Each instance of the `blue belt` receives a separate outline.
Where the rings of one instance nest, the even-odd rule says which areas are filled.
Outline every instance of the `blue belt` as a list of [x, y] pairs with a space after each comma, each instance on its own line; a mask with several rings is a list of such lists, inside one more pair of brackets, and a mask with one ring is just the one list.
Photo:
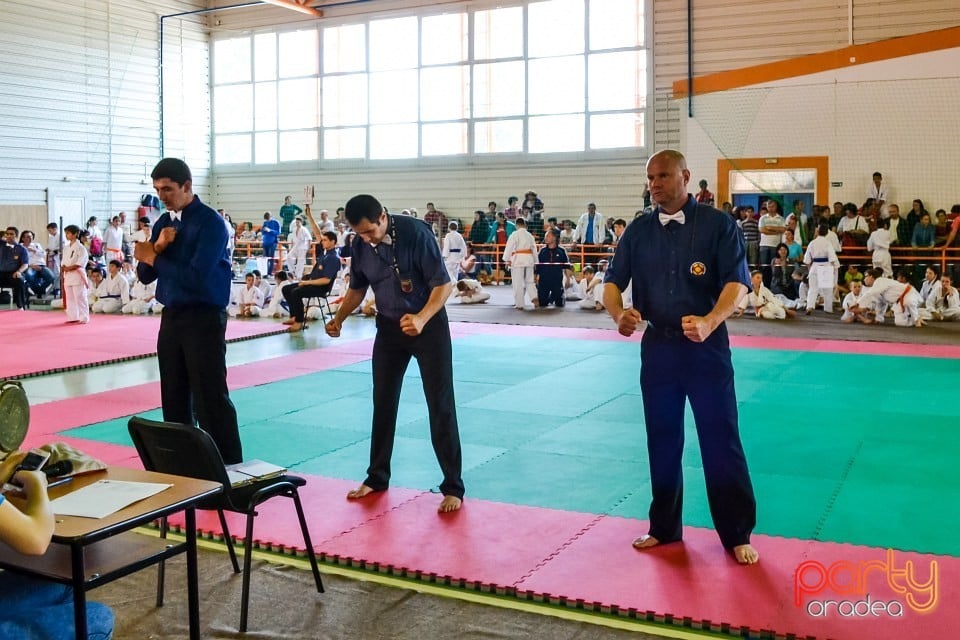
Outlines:
[[817, 263], [825, 263], [829, 261], [830, 260], [826, 257], [822, 257], [820, 258], [814, 258], [813, 257], [812, 262]]
[[459, 252], [462, 250], [460, 249], [449, 249], [449, 251], [450, 253]]

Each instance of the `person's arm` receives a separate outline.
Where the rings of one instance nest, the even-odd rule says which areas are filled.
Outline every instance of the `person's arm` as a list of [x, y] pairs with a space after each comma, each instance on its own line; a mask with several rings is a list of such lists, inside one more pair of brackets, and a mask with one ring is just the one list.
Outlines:
[[681, 325], [685, 336], [695, 342], [703, 342], [735, 311], [741, 299], [747, 292], [747, 287], [740, 282], [728, 282], [723, 288], [717, 301], [712, 310], [705, 316], [696, 316], [692, 315], [684, 316], [681, 320]]
[[602, 295], [602, 304], [618, 328], [618, 332], [625, 337], [631, 336], [635, 331], [642, 319], [639, 311], [632, 307], [628, 309], [624, 309], [623, 304], [622, 293], [618, 286], [612, 282], [607, 282], [603, 284]]
[[319, 226], [312, 214], [311, 210], [309, 206], [307, 206], [306, 213], [310, 225], [313, 230], [313, 236], [319, 240], [321, 236], [322, 231]]
[[344, 319], [356, 310], [362, 302], [367, 291], [367, 287], [360, 289], [349, 288], [343, 298], [333, 318], [325, 326], [326, 333], [332, 337], [339, 337]]
[[423, 308], [417, 314], [406, 314], [400, 318], [400, 326], [405, 334], [413, 336], [420, 335], [423, 328], [427, 323], [438, 311], [443, 308], [452, 290], [452, 284], [447, 282], [432, 288], [429, 298]]
[[[40, 471], [19, 471], [15, 477], [22, 486], [26, 501], [22, 511], [5, 500], [0, 504], [0, 539], [20, 553], [28, 555], [40, 555], [45, 552], [50, 542], [54, 529], [55, 522], [46, 489], [46, 476]], [[6, 481], [23, 457], [23, 453], [15, 453], [7, 457], [0, 467], [0, 479]]]

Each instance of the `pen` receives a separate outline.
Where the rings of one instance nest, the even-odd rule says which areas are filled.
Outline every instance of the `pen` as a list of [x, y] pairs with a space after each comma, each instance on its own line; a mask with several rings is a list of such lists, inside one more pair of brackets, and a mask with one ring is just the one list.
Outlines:
[[47, 487], [49, 489], [72, 481], [74, 476], [65, 476], [48, 482]]

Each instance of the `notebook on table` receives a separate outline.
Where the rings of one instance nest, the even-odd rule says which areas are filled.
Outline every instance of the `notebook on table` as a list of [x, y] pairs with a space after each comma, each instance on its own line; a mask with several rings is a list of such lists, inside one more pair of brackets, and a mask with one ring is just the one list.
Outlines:
[[232, 487], [238, 487], [258, 481], [274, 478], [284, 474], [287, 470], [286, 468], [260, 460], [252, 460], [225, 466]]

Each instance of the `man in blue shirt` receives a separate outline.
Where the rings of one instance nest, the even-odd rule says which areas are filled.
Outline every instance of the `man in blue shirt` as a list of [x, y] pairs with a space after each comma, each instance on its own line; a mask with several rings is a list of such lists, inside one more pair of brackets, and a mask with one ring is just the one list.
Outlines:
[[339, 337], [344, 320], [360, 305], [368, 288], [373, 287], [377, 310], [377, 332], [373, 349], [373, 419], [370, 460], [366, 481], [348, 494], [348, 498], [357, 499], [388, 488], [399, 400], [404, 374], [412, 356], [417, 359], [427, 402], [432, 443], [443, 474], [440, 490], [443, 496], [439, 512], [457, 511], [461, 506], [464, 490], [462, 478], [462, 457], [454, 399], [451, 338], [444, 305], [452, 289], [435, 237], [427, 225], [413, 217], [389, 215], [378, 201], [370, 195], [357, 195], [346, 204], [346, 217], [357, 237], [353, 240], [349, 289], [334, 317], [327, 323], [326, 330], [331, 337]]
[[[755, 499], [739, 434], [733, 371], [725, 320], [734, 312], [750, 281], [742, 235], [731, 217], [710, 206], [699, 204], [687, 191], [690, 174], [683, 155], [670, 149], [654, 154], [647, 163], [647, 175], [653, 200], [658, 204], [657, 215], [640, 216], [627, 227], [605, 276], [603, 303], [624, 337], [632, 335], [642, 319], [648, 322], [641, 341], [641, 382], [653, 498], [650, 510], [650, 532], [632, 543], [637, 550], [682, 540], [682, 466], [685, 401], [689, 399], [698, 433], [711, 515], [722, 543], [741, 564], [754, 564], [760, 557], [749, 541], [756, 519]], [[621, 293], [632, 282], [633, 308], [624, 310]]]
[[298, 284], [289, 286], [283, 289], [282, 294], [289, 306], [291, 319], [283, 323], [291, 325], [289, 331], [294, 332], [302, 329], [305, 318], [304, 299], [315, 297], [325, 297], [329, 294], [341, 266], [340, 258], [336, 249], [337, 237], [334, 232], [328, 231], [320, 233], [320, 242], [324, 253], [316, 262], [307, 279], [301, 280]]
[[137, 242], [135, 250], [139, 280], [146, 285], [157, 279], [156, 298], [164, 305], [157, 345], [164, 421], [200, 426], [213, 437], [226, 464], [243, 462], [235, 407], [230, 399], [226, 379], [225, 332], [232, 277], [232, 267], [227, 249], [228, 232], [223, 220], [215, 210], [204, 204], [192, 193], [192, 176], [189, 168], [181, 159], [165, 158], [158, 163], [151, 174], [154, 186], [167, 211], [155, 222], [150, 242]]
[[264, 221], [260, 228], [262, 244], [264, 255], [267, 259], [267, 276], [272, 275], [274, 268], [274, 257], [281, 229], [278, 221], [272, 218], [270, 212], [265, 212], [263, 217]]
[[24, 275], [29, 266], [29, 255], [25, 247], [18, 243], [18, 228], [10, 226], [6, 228], [3, 239], [0, 243], [0, 287], [10, 287], [13, 291], [13, 298], [18, 308], [23, 309], [27, 306], [26, 293], [26, 281]]

